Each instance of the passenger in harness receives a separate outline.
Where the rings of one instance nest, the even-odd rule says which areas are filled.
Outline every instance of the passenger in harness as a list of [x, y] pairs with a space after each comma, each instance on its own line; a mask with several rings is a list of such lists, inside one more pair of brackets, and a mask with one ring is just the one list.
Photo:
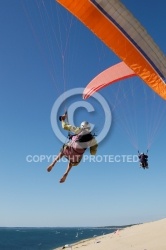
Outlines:
[[[140, 154], [138, 150], [138, 156], [140, 164], [140, 168], [141, 166], [144, 170], [145, 169], [147, 168], [148, 170], [148, 155], [143, 153]], [[148, 154], [148, 151], [147, 152]]]
[[73, 166], [77, 166], [80, 162], [86, 149], [88, 148], [90, 149], [90, 153], [91, 155], [95, 155], [96, 154], [98, 145], [96, 140], [94, 136], [91, 134], [90, 129], [90, 125], [89, 123], [85, 121], [81, 123], [80, 127], [75, 127], [71, 125], [66, 122], [67, 117], [67, 113], [66, 113], [62, 116], [60, 116], [60, 120], [62, 124], [62, 128], [71, 132], [75, 134], [69, 136], [69, 140], [70, 139], [68, 143], [64, 144], [60, 152], [51, 164], [48, 166], [47, 171], [50, 172], [58, 160], [62, 158], [63, 156], [66, 157], [69, 161], [66, 171], [60, 180], [60, 184], [61, 183], [65, 182], [66, 179], [68, 174]]

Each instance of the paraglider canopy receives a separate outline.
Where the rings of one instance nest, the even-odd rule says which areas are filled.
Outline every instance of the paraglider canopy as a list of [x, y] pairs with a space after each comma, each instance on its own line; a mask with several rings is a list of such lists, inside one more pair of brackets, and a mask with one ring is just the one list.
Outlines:
[[[126, 8], [120, 1], [106, 0], [84, 0], [80, 1], [76, 0], [56, 0], [67, 9], [74, 15], [110, 48], [126, 65], [150, 87], [159, 95], [166, 100], [166, 86], [165, 82], [166, 76], [166, 58], [165, 56], [144, 28]], [[101, 86], [102, 88], [104, 84], [108, 85], [110, 81], [106, 81], [108, 83], [102, 82]], [[97, 90], [100, 90], [99, 86], [97, 86]]]
[[83, 99], [86, 99], [90, 97], [94, 93], [107, 86], [118, 81], [131, 77], [136, 76], [135, 72], [128, 67], [124, 62], [121, 62], [107, 69], [94, 78], [86, 87], [84, 90], [83, 95]]

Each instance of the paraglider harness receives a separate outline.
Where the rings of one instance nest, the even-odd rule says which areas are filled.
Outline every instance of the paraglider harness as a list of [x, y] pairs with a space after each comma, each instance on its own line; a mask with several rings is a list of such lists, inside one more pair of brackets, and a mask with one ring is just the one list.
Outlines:
[[142, 153], [144, 154], [140, 154], [139, 150], [138, 152], [139, 156], [138, 156], [140, 160], [140, 166], [145, 169], [146, 168], [148, 168], [148, 149], [146, 154]]
[[[68, 135], [69, 140], [72, 140], [73, 136], [77, 136], [76, 135], [79, 137], [77, 138], [79, 139], [75, 140], [81, 143], [85, 143], [91, 141], [94, 137], [95, 136], [97, 136], [95, 134], [93, 135], [91, 133], [83, 134], [85, 135], [79, 134], [81, 135], [77, 134], [73, 134], [71, 135], [69, 132]], [[85, 146], [84, 150], [88, 149], [86, 147]]]
[[[79, 138], [75, 141], [77, 141], [81, 143], [85, 143], [91, 141], [96, 135], [94, 132], [93, 136], [91, 132], [90, 132], [86, 134], [81, 135], [83, 134], [71, 134], [69, 130], [68, 133], [67, 138], [70, 140], [68, 141], [72, 140], [72, 137], [77, 135], [78, 137]], [[68, 123], [67, 111], [65, 111], [65, 113], [67, 121]], [[67, 144], [67, 142], [63, 144], [63, 149]], [[62, 120], [61, 116], [59, 116], [59, 120], [61, 121]], [[84, 151], [88, 148], [86, 147], [82, 149], [84, 149]], [[79, 132], [81, 133], [83, 131]], [[76, 152], [74, 149], [73, 150]]]

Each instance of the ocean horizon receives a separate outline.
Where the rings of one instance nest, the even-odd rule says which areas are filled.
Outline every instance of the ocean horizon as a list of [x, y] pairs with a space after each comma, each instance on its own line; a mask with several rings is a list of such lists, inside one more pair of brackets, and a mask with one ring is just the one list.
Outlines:
[[111, 233], [115, 231], [120, 228], [124, 228], [128, 226], [108, 226], [104, 227], [0, 227], [0, 250], [52, 250], [59, 247], [63, 246], [67, 244], [72, 244], [82, 240], [87, 239], [98, 236]]

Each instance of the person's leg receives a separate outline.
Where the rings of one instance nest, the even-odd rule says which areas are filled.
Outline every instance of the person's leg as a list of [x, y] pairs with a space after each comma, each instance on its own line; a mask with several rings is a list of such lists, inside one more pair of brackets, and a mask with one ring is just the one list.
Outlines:
[[64, 155], [64, 153], [62, 152], [60, 152], [51, 164], [47, 167], [47, 171], [50, 172], [58, 160], [62, 158]]
[[67, 167], [66, 171], [60, 180], [60, 184], [61, 183], [65, 182], [66, 179], [68, 174], [70, 171], [72, 167], [73, 166], [71, 162], [69, 162]]

